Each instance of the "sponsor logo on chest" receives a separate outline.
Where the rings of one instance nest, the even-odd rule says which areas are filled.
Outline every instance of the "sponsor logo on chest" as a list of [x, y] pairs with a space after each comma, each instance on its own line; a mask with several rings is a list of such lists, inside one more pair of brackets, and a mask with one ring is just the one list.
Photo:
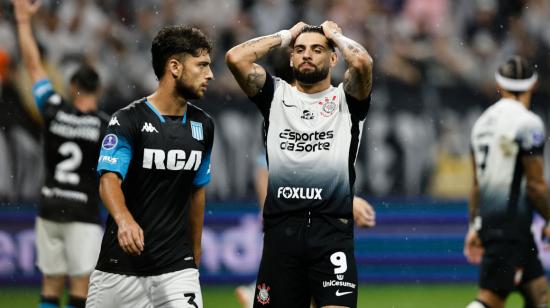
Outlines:
[[332, 141], [334, 137], [334, 131], [332, 130], [325, 131], [305, 132], [300, 132], [289, 129], [285, 129], [279, 133], [280, 143], [280, 149], [285, 151], [306, 152], [326, 151], [330, 150]]
[[185, 151], [177, 149], [175, 150], [170, 150], [166, 152], [160, 149], [156, 149], [144, 148], [143, 157], [143, 162], [142, 167], [145, 169], [170, 170], [190, 170], [197, 171], [202, 161], [202, 151], [193, 150], [189, 152], [189, 156]]
[[322, 200], [321, 194], [323, 189], [321, 188], [314, 188], [292, 187], [279, 187], [277, 193], [277, 198], [291, 199], [314, 200]]

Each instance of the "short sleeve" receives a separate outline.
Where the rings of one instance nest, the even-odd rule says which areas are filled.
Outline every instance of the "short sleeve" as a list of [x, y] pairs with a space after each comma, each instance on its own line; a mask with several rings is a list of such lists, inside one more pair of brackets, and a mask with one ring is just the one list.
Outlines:
[[213, 121], [209, 118], [208, 133], [207, 149], [198, 169], [192, 184], [196, 187], [201, 187], [206, 185], [210, 182], [211, 178], [211, 157], [214, 139], [214, 125]]
[[62, 101], [61, 97], [56, 93], [51, 82], [47, 79], [43, 79], [38, 81], [33, 85], [32, 90], [33, 95], [35, 100], [35, 103], [42, 114], [44, 115], [49, 107], [53, 106], [57, 106], [61, 105]]
[[99, 159], [97, 169], [100, 176], [106, 172], [112, 172], [116, 173], [124, 180], [128, 170], [132, 156], [133, 150], [133, 143], [135, 134], [132, 119], [130, 116], [130, 111], [122, 109], [115, 113], [110, 120], [104, 137], [101, 144]]
[[274, 95], [275, 83], [275, 79], [268, 73], [266, 73], [266, 80], [262, 88], [255, 96], [248, 98], [253, 102], [254, 102], [261, 112], [265, 119], [269, 117], [269, 112]]
[[545, 139], [545, 128], [543, 123], [541, 119], [537, 117], [535, 118], [530, 118], [528, 122], [526, 121], [519, 130], [517, 138], [520, 149], [521, 154], [526, 155], [542, 155], [544, 147]]
[[355, 98], [347, 93], [345, 93], [346, 101], [347, 102], [350, 113], [361, 121], [365, 119], [369, 110], [371, 102], [371, 93], [366, 99], [362, 100], [359, 100]]

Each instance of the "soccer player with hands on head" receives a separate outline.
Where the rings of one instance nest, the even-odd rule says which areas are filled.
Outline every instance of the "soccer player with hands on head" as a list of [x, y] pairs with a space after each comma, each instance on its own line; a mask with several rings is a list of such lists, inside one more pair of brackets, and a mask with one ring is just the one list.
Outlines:
[[[364, 47], [344, 35], [337, 23], [326, 21], [320, 26], [310, 26], [300, 21], [290, 29], [250, 40], [234, 47], [226, 53], [226, 62], [243, 91], [257, 106], [264, 118], [264, 135], [268, 160], [269, 180], [263, 213], [264, 223], [264, 245], [254, 300], [254, 307], [309, 307], [312, 296], [317, 307], [357, 307], [357, 274], [353, 244], [353, 205], [355, 173], [354, 166], [362, 128], [369, 108], [372, 83], [372, 59]], [[296, 81], [292, 84], [271, 75], [256, 62], [275, 48], [292, 46], [290, 62]], [[335, 47], [341, 51], [347, 67], [342, 83], [335, 87], [331, 85], [331, 73], [338, 60]]]

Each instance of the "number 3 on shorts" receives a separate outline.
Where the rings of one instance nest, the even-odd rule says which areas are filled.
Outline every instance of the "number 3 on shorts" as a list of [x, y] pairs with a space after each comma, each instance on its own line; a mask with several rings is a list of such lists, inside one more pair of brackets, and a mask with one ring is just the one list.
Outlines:
[[330, 256], [330, 260], [335, 267], [334, 272], [334, 274], [342, 274], [346, 272], [347, 270], [347, 263], [346, 256], [344, 252], [339, 251], [334, 253]]
[[196, 296], [195, 293], [186, 293], [185, 292], [184, 297], [189, 297], [188, 304], [189, 304], [194, 307], [197, 308], [198, 308], [198, 306], [195, 302], [195, 300], [194, 302]]

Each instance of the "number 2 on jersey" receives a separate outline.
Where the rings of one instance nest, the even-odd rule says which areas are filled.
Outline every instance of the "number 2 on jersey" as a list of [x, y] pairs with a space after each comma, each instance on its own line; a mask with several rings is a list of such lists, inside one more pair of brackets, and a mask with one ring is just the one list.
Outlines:
[[80, 181], [80, 177], [75, 171], [80, 165], [82, 161], [82, 152], [80, 148], [76, 143], [72, 142], [65, 142], [59, 147], [58, 152], [66, 158], [58, 163], [55, 170], [55, 179], [61, 183], [74, 185], [78, 185]]
[[481, 158], [478, 163], [479, 166], [482, 172], [484, 171], [486, 167], [489, 150], [489, 145], [485, 144], [482, 144], [478, 146], [478, 151], [480, 152]]

